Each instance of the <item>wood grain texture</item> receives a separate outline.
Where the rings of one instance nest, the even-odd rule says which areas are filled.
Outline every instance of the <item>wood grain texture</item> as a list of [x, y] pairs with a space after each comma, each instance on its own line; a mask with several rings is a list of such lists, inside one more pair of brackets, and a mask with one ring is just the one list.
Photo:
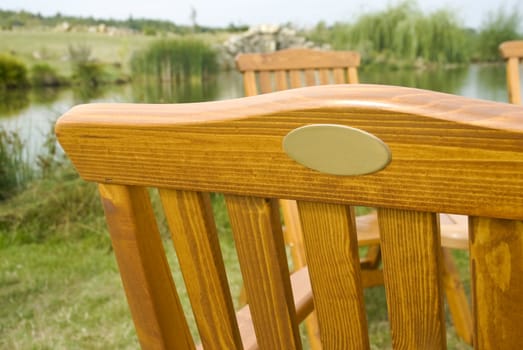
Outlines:
[[194, 345], [171, 275], [147, 192], [144, 188], [127, 186], [111, 185], [100, 185], [99, 188], [111, 237], [113, 248], [137, 333], [142, 349], [194, 349]]
[[363, 300], [363, 290], [361, 281], [354, 213], [349, 207], [341, 205], [305, 202], [299, 201], [298, 205], [302, 224], [308, 264], [315, 304], [316, 311], [319, 321], [321, 340], [324, 349], [369, 349], [366, 317]]
[[506, 69], [507, 83], [507, 87], [509, 95], [509, 102], [515, 104], [521, 105], [521, 90], [520, 83], [519, 66], [520, 66], [518, 57], [512, 57], [507, 60]]
[[262, 198], [231, 196], [226, 196], [226, 203], [235, 240], [239, 260], [257, 338], [260, 349], [301, 349], [301, 344], [286, 257], [277, 201], [269, 201]]
[[319, 69], [324, 68], [337, 68], [358, 67], [360, 63], [360, 56], [357, 52], [349, 51], [324, 51], [308, 49], [288, 49], [270, 53], [260, 54], [239, 54], [236, 58], [236, 64], [239, 71], [269, 71], [281, 69], [282, 66], [289, 70]]
[[[322, 200], [340, 203], [473, 215], [523, 219], [523, 109], [518, 106], [478, 100], [409, 88], [351, 84], [312, 87], [285, 91], [229, 101], [173, 105], [99, 104], [75, 107], [59, 119], [56, 128], [59, 141], [84, 179], [104, 183], [122, 183], [209, 192], [222, 192], [243, 195], [264, 195], [276, 198]], [[297, 127], [316, 123], [332, 123], [360, 128], [377, 136], [389, 146], [394, 159], [386, 169], [376, 174], [359, 177], [345, 177], [321, 174], [297, 164], [286, 156], [281, 147], [282, 137]]]
[[420, 212], [379, 208], [378, 212], [381, 240], [384, 278], [387, 301], [388, 313], [391, 326], [393, 349], [446, 349], [444, 308], [443, 299], [441, 249], [437, 214]]
[[160, 193], [165, 213], [169, 226], [173, 243], [177, 253], [178, 259], [199, 331], [201, 341], [205, 349], [242, 349], [242, 343], [237, 323], [219, 243], [211, 207], [209, 195], [195, 192], [165, 190], [161, 188]]
[[474, 343], [476, 349], [518, 349], [521, 345], [521, 331], [523, 323], [523, 222], [506, 220], [471, 217], [470, 222], [471, 256], [473, 311], [475, 323], [474, 328]]
[[471, 309], [457, 268], [451, 254], [451, 250], [447, 248], [442, 248], [442, 256], [444, 265], [443, 274], [443, 285], [445, 289], [445, 293], [448, 306], [450, 313], [452, 316], [452, 321], [457, 334], [468, 344], [472, 344], [473, 334], [473, 329]]

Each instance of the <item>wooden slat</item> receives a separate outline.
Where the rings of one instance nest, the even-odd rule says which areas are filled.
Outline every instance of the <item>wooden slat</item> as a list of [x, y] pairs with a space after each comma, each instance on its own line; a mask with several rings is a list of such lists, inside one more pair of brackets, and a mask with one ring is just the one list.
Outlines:
[[276, 88], [277, 91], [280, 91], [288, 89], [287, 76], [286, 72], [282, 70], [279, 70], [275, 72]]
[[507, 83], [509, 95], [509, 102], [511, 103], [520, 105], [522, 103], [521, 98], [521, 93], [519, 71], [519, 58], [517, 57], [508, 58], [506, 72], [507, 79]]
[[[284, 236], [286, 244], [290, 249], [294, 271], [306, 266], [305, 246], [303, 240], [302, 230], [299, 213], [296, 200], [280, 200], [280, 205], [285, 226]], [[322, 348], [319, 336], [319, 327], [315, 312], [305, 319], [310, 348], [314, 350], [320, 349]]]
[[226, 196], [226, 202], [235, 239], [239, 261], [246, 289], [255, 329], [260, 349], [301, 349], [301, 345], [295, 308], [291, 288], [277, 201], [269, 201], [261, 198], [232, 196]]
[[443, 302], [443, 291], [441, 279], [442, 270], [440, 238], [437, 218], [437, 214], [430, 213], [389, 209], [378, 209], [378, 213], [383, 261], [384, 278], [393, 345], [395, 349], [446, 349], [444, 309]]
[[443, 248], [442, 250], [444, 266], [443, 272], [443, 286], [444, 284], [446, 298], [454, 327], [459, 337], [469, 344], [472, 344], [473, 333], [471, 309], [458, 271], [451, 254], [451, 250], [447, 248]]
[[299, 88], [303, 86], [302, 79], [302, 71], [298, 70], [290, 70], [289, 72], [290, 80], [290, 84], [291, 88]]
[[259, 77], [260, 91], [262, 93], [266, 93], [273, 92], [274, 90], [272, 86], [272, 82], [271, 78], [272, 73], [268, 71], [263, 71], [259, 73]]
[[254, 71], [248, 71], [244, 73], [243, 78], [244, 87], [245, 95], [248, 96], [253, 96], [258, 94], [256, 82], [256, 76]]
[[[377, 85], [349, 84], [321, 86], [290, 90], [230, 101], [172, 105], [118, 104], [98, 104], [77, 106], [59, 120], [56, 131], [61, 144], [84, 179], [98, 182], [123, 183], [208, 192], [221, 192], [278, 198], [317, 200], [374, 207], [379, 206], [426, 211], [523, 219], [523, 193], [513, 189], [523, 188], [523, 110], [521, 106], [485, 101], [415, 89]], [[355, 177], [348, 177], [320, 174], [302, 166], [288, 157], [282, 149], [282, 137], [297, 127], [316, 123], [332, 123], [360, 128], [375, 135], [388, 144], [394, 159], [387, 168], [377, 174]]]
[[[241, 72], [252, 70], [259, 71], [264, 70], [268, 71], [282, 69], [283, 66], [287, 69], [296, 69], [300, 70], [305, 69], [336, 68], [341, 68], [349, 66], [358, 67], [360, 63], [360, 56], [357, 52], [351, 51], [325, 51], [306, 49], [287, 49], [271, 53], [263, 54], [241, 54], [236, 57], [236, 65]], [[302, 59], [306, 56], [306, 60]]]
[[305, 71], [305, 78], [306, 86], [312, 86], [317, 85], [316, 78], [316, 73], [314, 69], [308, 69], [306, 70]]
[[337, 84], [342, 84], [346, 83], [346, 73], [344, 69], [342, 68], [336, 68], [334, 69], [333, 70], [334, 82]]
[[330, 73], [329, 69], [325, 68], [321, 69], [319, 69], [319, 76], [320, 84], [325, 85], [330, 84], [331, 82], [330, 77]]
[[360, 273], [358, 250], [354, 214], [350, 207], [332, 204], [304, 202], [299, 201], [298, 205], [302, 222], [303, 232], [315, 304], [316, 311], [319, 321], [322, 344], [324, 349], [369, 349], [369, 344], [367, 329], [367, 324], [363, 300], [363, 294]]
[[355, 84], [359, 83], [358, 74], [358, 72], [356, 67], [348, 67], [348, 83]]
[[523, 57], [523, 40], [514, 40], [512, 41], [508, 41], [501, 43], [499, 47], [501, 54], [504, 58], [515, 57]]
[[470, 222], [472, 289], [475, 322], [474, 329], [475, 337], [474, 341], [476, 349], [515, 349], [520, 348], [521, 342], [523, 319], [523, 221], [516, 221], [471, 217]]
[[170, 272], [148, 195], [145, 189], [140, 187], [113, 185], [100, 185], [99, 188], [111, 237], [113, 249], [118, 263], [122, 280], [135, 325], [139, 341], [143, 349], [194, 349], [194, 345]]
[[205, 349], [242, 349], [242, 344], [231, 297], [212, 212], [209, 195], [195, 192], [177, 191], [166, 190], [162, 189], [160, 193], [166, 217], [170, 228], [171, 234], [192, 306], [193, 311], [199, 330], [201, 341]]

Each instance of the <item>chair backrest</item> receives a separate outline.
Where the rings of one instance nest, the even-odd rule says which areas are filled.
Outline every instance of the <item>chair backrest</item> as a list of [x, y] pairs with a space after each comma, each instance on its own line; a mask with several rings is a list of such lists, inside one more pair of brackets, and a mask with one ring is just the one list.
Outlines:
[[504, 42], [499, 46], [501, 54], [506, 61], [507, 86], [509, 97], [509, 102], [515, 104], [522, 104], [521, 93], [521, 84], [519, 70], [520, 60], [523, 60], [523, 40], [517, 40]]
[[[224, 193], [249, 302], [250, 313], [260, 349], [301, 349], [300, 340], [276, 198], [297, 199], [301, 217], [315, 305], [324, 349], [369, 349], [369, 342], [361, 281], [353, 205], [378, 207], [386, 294], [394, 348], [441, 349], [447, 347], [441, 276], [442, 264], [437, 212], [445, 212], [469, 215], [472, 294], [475, 319], [475, 345], [478, 349], [519, 348], [523, 319], [523, 107], [472, 99], [416, 89], [369, 85], [334, 85], [297, 89], [228, 101], [171, 105], [99, 104], [76, 106], [58, 120], [56, 130], [60, 143], [84, 180], [98, 182], [113, 245], [137, 332], [142, 348], [190, 349], [194, 347], [163, 250], [146, 188], [158, 187], [203, 345], [207, 349], [241, 349], [244, 322], [235, 316], [207, 193]], [[375, 160], [354, 136], [339, 137], [338, 130], [348, 127], [364, 130], [363, 139], [386, 144], [393, 158], [389, 165], [371, 174], [346, 176], [329, 174], [331, 164], [352, 167], [351, 159]], [[318, 133], [313, 127], [296, 139], [311, 150], [300, 154], [301, 147], [289, 146], [287, 135], [300, 127], [320, 124]], [[336, 124], [334, 135], [320, 132], [324, 124]], [[309, 159], [309, 151], [319, 162]]]
[[236, 58], [237, 69], [243, 74], [245, 96], [250, 96], [293, 88], [308, 86], [332, 84], [358, 83], [357, 69], [360, 63], [360, 56], [357, 52], [349, 51], [324, 51], [299, 48], [301, 49], [289, 49], [268, 53], [261, 53], [239, 54]]

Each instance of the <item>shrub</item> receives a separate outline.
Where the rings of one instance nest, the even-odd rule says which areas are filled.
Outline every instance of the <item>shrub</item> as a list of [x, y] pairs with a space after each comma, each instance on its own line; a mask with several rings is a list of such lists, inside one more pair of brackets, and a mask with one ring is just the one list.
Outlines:
[[4, 55], [0, 55], [0, 89], [26, 87], [28, 84], [27, 73], [27, 69], [23, 63], [12, 57]]
[[69, 56], [72, 64], [73, 80], [81, 84], [91, 86], [96, 86], [105, 82], [106, 76], [103, 66], [91, 58], [91, 49], [87, 46], [82, 45], [76, 46], [71, 45], [69, 48]]
[[501, 9], [496, 10], [498, 11], [489, 14], [481, 26], [477, 41], [477, 45], [478, 59], [484, 61], [491, 61], [502, 60], [498, 50], [498, 45], [505, 41], [519, 38], [518, 28], [521, 20], [521, 16], [517, 10], [508, 13]]
[[45, 63], [39, 63], [32, 66], [30, 74], [31, 82], [32, 86], [39, 87], [58, 86], [63, 84], [63, 80], [58, 74], [54, 68], [49, 65]]

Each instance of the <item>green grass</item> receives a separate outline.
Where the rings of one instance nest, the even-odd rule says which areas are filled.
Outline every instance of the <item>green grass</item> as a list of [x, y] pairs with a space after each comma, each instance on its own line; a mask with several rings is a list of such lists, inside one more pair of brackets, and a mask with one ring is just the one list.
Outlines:
[[92, 55], [93, 59], [109, 65], [120, 65], [127, 73], [129, 59], [135, 50], [146, 46], [153, 38], [149, 36], [141, 35], [113, 36], [99, 33], [73, 32], [60, 32], [30, 30], [26, 31], [0, 31], [0, 53], [7, 52], [20, 59], [29, 67], [37, 63], [47, 63], [56, 70], [59, 75], [68, 76], [73, 72], [68, 60], [69, 46], [83, 45], [92, 49]]
[[[135, 331], [130, 317], [95, 187], [80, 180], [70, 171], [64, 171], [62, 176], [41, 180], [13, 198], [0, 204], [0, 233], [2, 237], [26, 230], [25, 240], [10, 239], [0, 246], [0, 348], [11, 349], [63, 349], [80, 348], [99, 349], [106, 348], [133, 349], [138, 347]], [[212, 199], [221, 247], [233, 296], [238, 296], [241, 284], [241, 276], [223, 198], [215, 195]], [[388, 323], [384, 287], [374, 287], [365, 291], [372, 349], [390, 348], [390, 332]], [[184, 309], [189, 312], [190, 307], [166, 225], [156, 191], [151, 191], [152, 202], [158, 217], [160, 230], [168, 258]], [[468, 290], [470, 282], [468, 275], [468, 257], [466, 252], [457, 251], [454, 256]], [[470, 349], [458, 339], [449, 323], [448, 340], [450, 349]], [[197, 331], [191, 313], [187, 312], [193, 336], [197, 337]]]

